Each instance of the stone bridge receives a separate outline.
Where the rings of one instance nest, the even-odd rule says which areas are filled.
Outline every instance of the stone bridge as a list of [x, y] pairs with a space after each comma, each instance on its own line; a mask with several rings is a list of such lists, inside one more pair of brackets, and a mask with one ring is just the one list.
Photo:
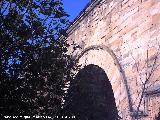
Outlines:
[[68, 28], [67, 31], [68, 35], [67, 39], [69, 44], [72, 46], [69, 48], [70, 54], [72, 54], [77, 63], [83, 67], [91, 64], [96, 65], [103, 69], [107, 76], [112, 87], [116, 105], [118, 111], [118, 115], [124, 120], [138, 119], [145, 120], [154, 120], [159, 111], [160, 107], [160, 66], [159, 68], [160, 60], [160, 16], [160, 0], [92, 0], [84, 9]]

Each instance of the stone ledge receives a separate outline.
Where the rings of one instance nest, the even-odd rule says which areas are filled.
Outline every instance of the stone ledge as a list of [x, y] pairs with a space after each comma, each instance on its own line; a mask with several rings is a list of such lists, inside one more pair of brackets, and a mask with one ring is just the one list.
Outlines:
[[160, 96], [160, 84], [157, 84], [153, 86], [148, 88], [145, 92], [145, 95], [148, 96], [152, 95], [156, 95]]

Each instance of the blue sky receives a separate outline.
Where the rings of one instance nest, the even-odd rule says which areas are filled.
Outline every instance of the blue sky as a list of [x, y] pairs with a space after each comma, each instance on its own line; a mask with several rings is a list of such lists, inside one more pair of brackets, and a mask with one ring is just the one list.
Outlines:
[[62, 0], [62, 3], [63, 1], [65, 11], [70, 15], [69, 20], [72, 21], [73, 21], [73, 20], [80, 12], [86, 5], [90, 0]]

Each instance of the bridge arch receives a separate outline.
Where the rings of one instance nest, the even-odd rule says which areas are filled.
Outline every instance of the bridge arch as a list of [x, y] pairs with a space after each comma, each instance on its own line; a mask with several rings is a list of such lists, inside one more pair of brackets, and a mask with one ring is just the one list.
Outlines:
[[[127, 106], [131, 114], [131, 112], [133, 112], [132, 104], [132, 100], [131, 99], [129, 87], [127, 82], [125, 74], [116, 56], [112, 50], [108, 47], [104, 45], [92, 45], [88, 47], [81, 51], [80, 54], [77, 55], [75, 60], [77, 64], [78, 62], [79, 64], [80, 59], [83, 58], [83, 57], [86, 53], [91, 52], [92, 54], [92, 51], [102, 50], [106, 52], [110, 57], [114, 63], [114, 65], [117, 70], [119, 75], [120, 75], [120, 79], [122, 82], [124, 87], [126, 99], [127, 99]], [[112, 79], [111, 75], [110, 77], [109, 75], [108, 77], [110, 81], [112, 86], [113, 86]], [[104, 64], [103, 66], [101, 66], [95, 62], [94, 62], [91, 64], [97, 65], [103, 68]], [[114, 95], [116, 91], [113, 88], [113, 90]], [[118, 101], [116, 101], [116, 105], [118, 105]], [[105, 72], [107, 73], [106, 69]], [[108, 61], [103, 61], [106, 62]], [[113, 74], [112, 75], [113, 77]]]
[[[160, 30], [159, 28], [160, 26], [159, 17], [160, 13], [157, 11], [160, 10], [159, 5], [160, 1], [150, 0], [144, 0], [140, 2], [137, 0], [127, 0], [127, 2], [124, 0], [95, 0], [85, 8], [69, 27], [68, 26], [67, 33], [68, 33], [67, 40], [69, 44], [74, 44], [77, 49], [79, 44], [82, 49], [72, 52], [72, 45], [69, 49], [70, 54], [74, 55], [79, 53], [76, 58], [76, 61], [78, 64], [83, 66], [91, 64], [97, 65], [104, 69], [111, 83], [116, 101], [116, 105], [118, 105], [121, 107], [125, 106], [128, 110], [121, 109], [122, 114], [124, 119], [130, 120], [135, 117], [140, 117], [147, 120], [150, 119], [154, 119], [155, 115], [159, 108], [160, 100], [159, 96], [155, 97], [155, 92], [159, 87], [160, 79], [160, 69], [157, 68], [152, 75], [149, 81], [148, 79], [149, 84], [146, 91], [145, 95], [143, 95], [143, 83], [146, 79], [146, 73], [151, 74], [150, 69], [155, 59], [153, 59], [158, 52], [159, 45], [158, 42], [160, 38], [159, 34]], [[117, 84], [123, 85], [123, 94], [118, 94], [119, 86], [115, 84], [115, 80]], [[160, 62], [158, 59], [156, 65], [158, 66]], [[126, 96], [124, 102], [122, 96]], [[105, 45], [109, 46], [108, 49]], [[119, 99], [120, 103], [117, 103]], [[140, 109], [138, 108], [140, 104]]]

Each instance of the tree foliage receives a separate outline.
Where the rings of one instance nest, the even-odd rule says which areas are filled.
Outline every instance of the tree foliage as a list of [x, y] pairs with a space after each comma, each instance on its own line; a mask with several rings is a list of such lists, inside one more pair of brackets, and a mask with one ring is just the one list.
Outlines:
[[0, 69], [0, 112], [2, 118], [5, 115], [45, 115], [54, 116], [57, 112], [61, 105], [61, 99], [63, 95], [63, 91], [62, 89], [67, 75], [69, 75], [70, 65], [70, 57], [65, 54], [67, 50], [68, 45], [65, 41], [57, 40], [59, 35], [64, 35], [64, 29], [68, 23], [67, 18], [67, 14], [63, 9], [61, 0], [1, 0], [0, 3]]

